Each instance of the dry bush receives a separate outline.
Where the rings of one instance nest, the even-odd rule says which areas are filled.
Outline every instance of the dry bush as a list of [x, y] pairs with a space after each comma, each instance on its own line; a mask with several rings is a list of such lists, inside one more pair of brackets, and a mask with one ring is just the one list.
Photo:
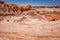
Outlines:
[[30, 10], [32, 7], [31, 5], [28, 5], [24, 7], [23, 10], [26, 11]]

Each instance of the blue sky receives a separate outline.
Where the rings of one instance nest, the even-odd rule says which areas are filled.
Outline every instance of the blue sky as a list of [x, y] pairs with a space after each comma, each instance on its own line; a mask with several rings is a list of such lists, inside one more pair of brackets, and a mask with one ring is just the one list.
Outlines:
[[16, 4], [21, 5], [21, 4], [25, 5], [29, 4], [33, 6], [57, 6], [55, 5], [60, 6], [60, 0], [3, 0], [6, 2], [12, 4]]

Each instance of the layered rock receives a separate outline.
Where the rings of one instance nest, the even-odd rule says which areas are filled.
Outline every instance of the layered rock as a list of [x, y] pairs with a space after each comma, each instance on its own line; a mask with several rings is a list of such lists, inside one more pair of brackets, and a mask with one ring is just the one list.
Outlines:
[[30, 5], [24, 6], [20, 6], [20, 7], [15, 4], [7, 4], [3, 1], [0, 1], [0, 14], [3, 14], [1, 13], [6, 14], [13, 14], [18, 13], [16, 14], [23, 12], [23, 11], [27, 11], [30, 10], [31, 6]]

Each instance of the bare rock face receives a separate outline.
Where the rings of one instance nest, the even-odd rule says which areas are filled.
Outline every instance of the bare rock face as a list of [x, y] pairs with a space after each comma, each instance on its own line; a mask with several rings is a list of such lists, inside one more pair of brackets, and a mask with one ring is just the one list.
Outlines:
[[16, 14], [23, 12], [23, 11], [27, 11], [31, 9], [31, 5], [24, 6], [20, 7], [15, 4], [6, 4], [5, 2], [1, 1], [0, 4], [0, 14], [5, 14], [3, 13], [8, 14], [13, 14], [18, 13]]
[[[0, 39], [3, 40], [60, 40], [60, 31], [59, 33], [60, 29], [60, 20], [52, 21], [47, 21], [46, 17], [44, 15], [38, 15], [34, 12], [29, 12], [26, 14], [21, 16], [17, 16], [16, 18], [16, 16], [6, 17], [4, 20], [0, 22]], [[40, 18], [37, 17], [39, 16]], [[51, 16], [46, 16], [49, 17]], [[47, 13], [46, 15], [48, 15]], [[35, 18], [36, 16], [37, 18]], [[44, 19], [45, 17], [45, 21]], [[29, 13], [29, 14], [28, 15], [28, 13]], [[32, 14], [31, 15], [31, 13], [32, 13]], [[49, 15], [50, 15], [50, 14], [49, 13]], [[51, 15], [52, 15], [52, 14], [51, 13]], [[55, 14], [54, 13], [54, 15], [55, 15]], [[49, 18], [49, 20], [50, 20], [50, 19]]]
[[7, 14], [9, 15], [10, 14], [18, 14], [22, 12], [22, 8], [21, 10], [17, 5], [13, 4], [8, 4], [0, 2], [0, 14], [4, 14], [2, 15]]
[[[50, 13], [51, 10], [53, 11], [52, 9], [50, 10], [50, 9], [47, 8], [46, 11], [47, 14], [40, 14], [42, 12], [44, 13], [45, 12], [45, 9], [43, 9], [42, 11], [40, 9], [37, 8], [37, 9], [31, 10], [31, 5], [25, 6], [25, 7], [19, 7], [16, 5], [15, 4], [7, 4], [3, 2], [0, 2], [0, 14], [2, 13], [3, 14], [3, 16], [2, 15], [0, 15], [0, 19], [2, 20], [0, 21], [0, 40], [60, 40], [60, 14], [56, 14], [54, 13], [53, 14], [51, 13], [51, 14], [48, 14], [48, 12], [47, 11], [50, 10], [49, 12]], [[10, 16], [11, 12], [12, 14], [19, 13], [19, 12], [22, 12], [21, 15], [18, 14], [19, 16], [14, 16], [14, 15]], [[5, 15], [5, 14], [9, 14], [9, 15]], [[38, 13], [37, 11], [39, 11]], [[38, 10], [37, 9], [38, 9]], [[40, 10], [40, 11], [39, 10]], [[17, 15], [17, 14], [16, 14]], [[2, 18], [2, 19], [1, 18]]]
[[60, 20], [60, 14], [45, 14], [45, 16], [49, 22], [50, 21]]

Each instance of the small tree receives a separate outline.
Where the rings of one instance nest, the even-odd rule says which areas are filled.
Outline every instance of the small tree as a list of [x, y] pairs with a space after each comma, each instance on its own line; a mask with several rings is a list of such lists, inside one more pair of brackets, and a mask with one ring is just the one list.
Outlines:
[[29, 9], [33, 6], [30, 5], [25, 6]]
[[25, 8], [25, 10], [30, 10], [31, 9], [31, 5], [27, 5]]

